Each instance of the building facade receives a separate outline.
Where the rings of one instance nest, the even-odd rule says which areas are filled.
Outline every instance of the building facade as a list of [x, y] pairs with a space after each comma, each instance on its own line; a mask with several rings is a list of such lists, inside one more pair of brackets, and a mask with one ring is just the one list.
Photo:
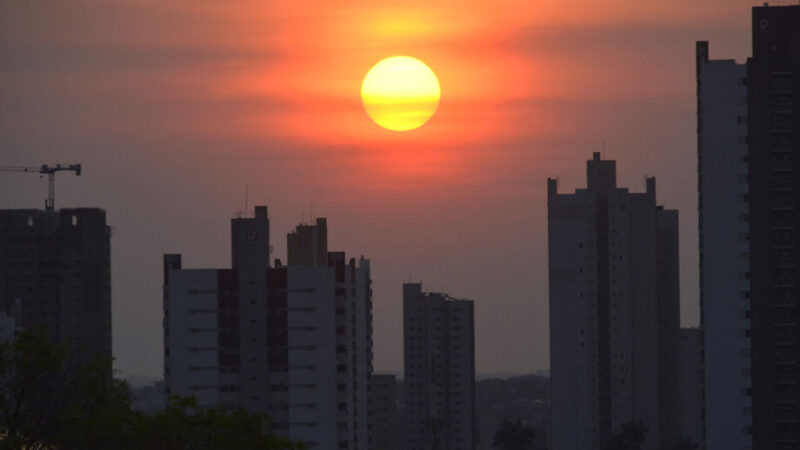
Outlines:
[[85, 347], [90, 354], [98, 354], [110, 359], [112, 354], [111, 316], [110, 229], [106, 223], [105, 211], [94, 208], [76, 208], [51, 211], [30, 209], [0, 210], [0, 312], [4, 313], [6, 323], [12, 323], [15, 330], [43, 328], [53, 340]]
[[697, 445], [698, 449], [704, 449], [704, 413], [703, 409], [704, 401], [703, 391], [704, 381], [703, 360], [702, 347], [703, 334], [700, 328], [681, 328], [678, 342], [679, 366], [678, 374], [680, 385], [680, 437]]
[[748, 449], [752, 446], [751, 379], [749, 302], [750, 280], [748, 196], [747, 96], [746, 65], [732, 60], [711, 60], [708, 42], [698, 42], [696, 48], [697, 99], [698, 121], [698, 186], [701, 326], [704, 337], [703, 349], [705, 361], [704, 397], [705, 401], [705, 440], [707, 448]]
[[[276, 432], [307, 444], [310, 448], [369, 449], [369, 378], [372, 372], [372, 344], [371, 281], [369, 259], [346, 260], [344, 252], [328, 252], [326, 219], [317, 219], [316, 225], [301, 225], [288, 236], [289, 264], [269, 264], [269, 221], [266, 207], [256, 207], [254, 218], [232, 219], [232, 269], [182, 269], [180, 255], [164, 255], [165, 379], [167, 395], [195, 396], [201, 406], [244, 407], [251, 411], [270, 414]], [[315, 257], [294, 257], [301, 254]]]
[[474, 324], [474, 307], [472, 301], [455, 299], [440, 293], [423, 293], [421, 283], [403, 284], [404, 370], [404, 405], [403, 448], [410, 450], [475, 450], [477, 443], [475, 404]]
[[800, 61], [800, 5], [772, 7], [768, 6], [753, 8], [752, 20], [753, 56], [748, 61], [747, 85], [748, 101], [750, 259], [750, 314], [751, 324], [753, 448], [800, 449], [800, 334], [797, 329], [800, 316], [800, 181]]
[[796, 114], [800, 106], [800, 6], [765, 6], [752, 8], [752, 56], [745, 65], [708, 59], [708, 43], [698, 42], [698, 152], [700, 164], [701, 300], [705, 360], [706, 448], [767, 449], [800, 449], [800, 335], [797, 324], [800, 317], [800, 250], [800, 115]]
[[655, 178], [648, 178], [646, 192], [637, 194], [616, 186], [616, 162], [601, 159], [598, 152], [587, 163], [587, 187], [568, 194], [559, 194], [557, 179], [548, 179], [548, 214], [552, 423], [552, 446], [554, 450], [599, 449], [626, 423], [641, 422], [649, 429], [643, 449], [657, 449], [674, 445], [679, 439], [680, 408], [677, 382], [677, 342], [679, 325], [678, 234], [677, 211], [664, 209], [656, 205]]
[[370, 379], [371, 442], [373, 450], [399, 450], [398, 440], [397, 405], [397, 384], [395, 375], [373, 374]]

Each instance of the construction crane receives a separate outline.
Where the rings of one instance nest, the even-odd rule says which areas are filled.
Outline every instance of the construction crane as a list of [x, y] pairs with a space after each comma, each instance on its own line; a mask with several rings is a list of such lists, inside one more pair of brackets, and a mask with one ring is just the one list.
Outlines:
[[48, 197], [45, 203], [46, 210], [50, 211], [54, 209], [55, 181], [55, 173], [61, 171], [74, 171], [77, 177], [81, 175], [81, 164], [61, 165], [60, 163], [52, 166], [44, 165], [37, 167], [11, 166], [0, 166], [0, 172], [18, 172], [37, 173], [41, 175], [47, 174], [48, 176], [49, 186]]

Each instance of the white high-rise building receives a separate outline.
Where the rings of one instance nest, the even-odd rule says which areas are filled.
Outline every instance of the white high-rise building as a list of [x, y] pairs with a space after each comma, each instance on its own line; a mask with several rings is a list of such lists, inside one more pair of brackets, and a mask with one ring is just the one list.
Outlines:
[[330, 449], [369, 449], [369, 378], [372, 372], [371, 280], [369, 259], [346, 260], [344, 252], [328, 252], [326, 220], [318, 218], [315, 225], [300, 225], [288, 237], [288, 264], [269, 265], [269, 221], [266, 207], [256, 207], [254, 218], [232, 219], [233, 269], [182, 269], [180, 255], [164, 255], [164, 278], [165, 381], [168, 395], [195, 396], [201, 406], [244, 407], [251, 411], [268, 413], [274, 421], [273, 427], [277, 433], [305, 443], [311, 448]]
[[474, 329], [474, 308], [472, 300], [458, 300], [441, 293], [423, 293], [420, 283], [403, 284], [404, 346], [404, 394], [405, 404], [403, 433], [404, 449], [409, 450], [475, 450], [477, 442], [475, 408]]
[[705, 436], [708, 449], [745, 450], [752, 446], [752, 418], [749, 298], [750, 286], [749, 263], [747, 103], [747, 66], [732, 60], [710, 60], [708, 42], [698, 42], [696, 48], [697, 69], [698, 141], [698, 185], [701, 325], [704, 335], [705, 375]]
[[552, 401], [552, 449], [557, 450], [598, 450], [626, 424], [640, 422], [649, 429], [643, 448], [649, 450], [670, 447], [680, 440], [676, 350], [679, 325], [678, 244], [678, 211], [664, 209], [656, 205], [655, 178], [648, 178], [646, 192], [637, 194], [616, 186], [616, 162], [601, 159], [599, 153], [587, 162], [587, 187], [568, 194], [558, 194], [557, 179], [548, 180], [551, 391]]

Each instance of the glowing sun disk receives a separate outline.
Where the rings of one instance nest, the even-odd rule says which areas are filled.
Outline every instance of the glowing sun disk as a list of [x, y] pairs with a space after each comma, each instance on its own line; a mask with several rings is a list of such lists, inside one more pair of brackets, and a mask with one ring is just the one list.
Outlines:
[[404, 131], [418, 128], [428, 121], [436, 111], [440, 98], [440, 87], [435, 74], [427, 65], [418, 59], [406, 56], [393, 56], [382, 60], [370, 69], [363, 81], [361, 89], [362, 102], [367, 113], [378, 125], [391, 130]]

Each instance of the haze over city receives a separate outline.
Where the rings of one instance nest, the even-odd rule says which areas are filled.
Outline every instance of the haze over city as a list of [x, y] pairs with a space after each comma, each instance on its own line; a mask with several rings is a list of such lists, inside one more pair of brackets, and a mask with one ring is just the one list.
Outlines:
[[[286, 258], [285, 236], [297, 223], [328, 218], [329, 247], [372, 260], [375, 370], [400, 372], [402, 368], [402, 282], [422, 280], [424, 288], [475, 300], [476, 371], [525, 373], [548, 368], [548, 318], [546, 178], [559, 176], [562, 193], [584, 185], [585, 162], [594, 150], [617, 161], [619, 184], [641, 193], [646, 175], [657, 177], [659, 203], [680, 211], [681, 324], [698, 324], [697, 194], [695, 40], [710, 40], [715, 60], [750, 56], [750, 1], [658, 2], [515, 1], [373, 2], [178, 2], [109, 1], [7, 2], [0, 7], [0, 154], [5, 165], [35, 165], [58, 162], [83, 164], [83, 176], [57, 178], [56, 207], [96, 206], [105, 209], [112, 229], [113, 339], [114, 366], [123, 375], [163, 376], [162, 254], [180, 252], [189, 267], [230, 267], [229, 218], [249, 214], [255, 204], [269, 206], [275, 258]], [[365, 115], [358, 89], [367, 71], [382, 58], [398, 54], [419, 57], [438, 75], [442, 96], [435, 115], [422, 128], [401, 134], [380, 128]], [[4, 208], [42, 208], [47, 182], [28, 175], [0, 175], [0, 202]]]

